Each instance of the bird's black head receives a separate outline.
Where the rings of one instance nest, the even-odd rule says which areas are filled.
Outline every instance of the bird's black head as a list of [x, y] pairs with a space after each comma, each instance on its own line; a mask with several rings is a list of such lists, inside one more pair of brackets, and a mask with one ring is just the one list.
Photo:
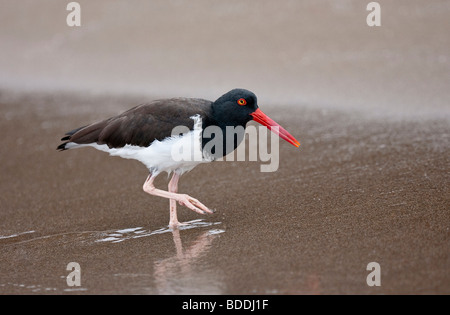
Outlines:
[[258, 109], [256, 94], [244, 89], [233, 89], [220, 97], [212, 104], [213, 116], [219, 125], [236, 126], [240, 125], [245, 127], [246, 123], [254, 118], [250, 115]]
[[251, 119], [265, 126], [283, 139], [297, 147], [299, 147], [300, 143], [282, 127], [259, 109], [256, 96], [254, 93], [244, 89], [233, 89], [216, 100], [212, 105], [212, 109], [213, 117], [221, 128], [225, 126], [245, 126]]

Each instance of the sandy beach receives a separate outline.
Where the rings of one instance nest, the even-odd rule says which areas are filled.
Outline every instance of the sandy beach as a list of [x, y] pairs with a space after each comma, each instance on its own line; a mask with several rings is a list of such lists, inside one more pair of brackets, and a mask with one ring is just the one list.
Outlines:
[[[47, 97], [34, 95], [1, 104], [1, 127], [3, 154], [1, 189], [1, 293], [70, 293], [65, 280], [67, 263], [74, 261], [82, 265], [83, 277], [82, 287], [87, 293], [216, 294], [439, 293], [448, 293], [448, 209], [449, 153], [448, 138], [443, 136], [448, 130], [448, 121], [394, 121], [374, 120], [348, 113], [298, 110], [301, 115], [273, 115], [293, 133], [301, 135], [302, 145], [300, 151], [285, 143], [280, 143], [280, 169], [273, 173], [260, 173], [258, 162], [218, 162], [200, 166], [183, 177], [180, 190], [195, 196], [217, 211], [214, 215], [203, 217], [184, 208], [178, 212], [183, 221], [201, 220], [190, 229], [172, 232], [168, 229], [168, 200], [147, 196], [141, 188], [148, 171], [139, 162], [112, 157], [90, 148], [58, 153], [55, 149], [61, 131], [67, 129], [67, 113], [81, 102], [87, 105], [104, 104], [113, 115], [115, 106], [128, 101], [93, 98], [88, 101], [65, 95]], [[365, 266], [372, 260], [381, 264], [383, 283], [381, 287], [367, 287]], [[78, 110], [69, 118], [71, 126], [94, 119], [99, 114]], [[156, 185], [164, 188], [169, 180], [161, 175]]]
[[[64, 26], [67, 10], [57, 8], [57, 1], [44, 1], [38, 9], [31, 0], [26, 8], [8, 0], [2, 2], [0, 39], [8, 44], [0, 53], [0, 147], [0, 294], [435, 294], [450, 294], [449, 228], [450, 224], [450, 117], [448, 84], [450, 79], [449, 4], [445, 1], [379, 1], [383, 9], [382, 27], [373, 30], [365, 24], [365, 5], [357, 1], [287, 2], [285, 9], [274, 12], [274, 2], [233, 1], [226, 5], [197, 0], [193, 6], [156, 1], [150, 5], [140, 2], [135, 9], [127, 11], [124, 1], [112, 3], [79, 1], [83, 9], [83, 24], [79, 30]], [[56, 148], [65, 131], [118, 114], [138, 104], [164, 97], [200, 97], [213, 100], [235, 86], [249, 89], [257, 94], [261, 109], [277, 121], [302, 143], [298, 149], [281, 140], [279, 170], [269, 173], [260, 172], [260, 162], [218, 162], [201, 165], [182, 177], [179, 190], [197, 198], [217, 212], [204, 217], [180, 206], [179, 219], [191, 222], [185, 229], [169, 230], [168, 200], [147, 195], [141, 188], [149, 172], [140, 162], [113, 157], [88, 147], [59, 153]], [[69, 287], [66, 280], [69, 262], [77, 262], [81, 269], [81, 286]], [[377, 262], [381, 268], [381, 286], [367, 286], [368, 263]], [[162, 174], [155, 184], [164, 189], [169, 179]], [[50, 17], [62, 14], [62, 19], [38, 19], [36, 11]], [[198, 23], [199, 15], [212, 25], [206, 29]], [[40, 27], [24, 28], [34, 21]], [[119, 9], [123, 14], [114, 21]], [[239, 26], [245, 16], [247, 23]]]

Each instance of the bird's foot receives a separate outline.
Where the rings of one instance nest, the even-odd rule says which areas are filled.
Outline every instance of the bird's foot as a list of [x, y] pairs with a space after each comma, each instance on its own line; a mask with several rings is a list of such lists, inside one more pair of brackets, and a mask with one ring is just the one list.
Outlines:
[[178, 199], [177, 200], [181, 206], [182, 205], [183, 205], [196, 212], [200, 214], [212, 214], [215, 212], [214, 211], [210, 209], [203, 204], [198, 200], [186, 194], [180, 194]]

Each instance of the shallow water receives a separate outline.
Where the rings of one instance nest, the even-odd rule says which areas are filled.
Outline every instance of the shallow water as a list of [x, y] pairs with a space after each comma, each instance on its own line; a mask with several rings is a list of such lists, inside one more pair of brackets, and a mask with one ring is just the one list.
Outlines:
[[[276, 173], [261, 173], [259, 162], [217, 162], [201, 166], [182, 176], [179, 191], [190, 194], [216, 210], [215, 214], [203, 217], [183, 207], [178, 210], [180, 219], [191, 224], [174, 231], [168, 228], [169, 206], [167, 200], [147, 195], [141, 189], [148, 172], [139, 162], [110, 157], [102, 152], [87, 149], [59, 152], [55, 150], [59, 137], [68, 127], [66, 115], [80, 99], [67, 94], [55, 95], [50, 98], [38, 94], [1, 98], [0, 115], [10, 117], [0, 122], [0, 133], [14, 135], [2, 138], [4, 161], [1, 165], [0, 276], [0, 293], [74, 294], [122, 293], [141, 294], [228, 294], [441, 293], [448, 292], [448, 247], [449, 227], [448, 196], [450, 139], [447, 120], [379, 119], [356, 113], [302, 109], [302, 116], [274, 115], [293, 135], [301, 135], [301, 149], [280, 142], [280, 166]], [[382, 287], [369, 287], [366, 282], [368, 263], [374, 261], [381, 265]], [[81, 269], [81, 287], [68, 287], [66, 279], [70, 272], [66, 268], [70, 262], [77, 262]], [[110, 104], [106, 107], [112, 113], [134, 99], [97, 98], [88, 100], [93, 104]], [[73, 114], [69, 128], [94, 119], [99, 115], [94, 108]], [[168, 184], [168, 178], [160, 175], [154, 184], [162, 188]]]

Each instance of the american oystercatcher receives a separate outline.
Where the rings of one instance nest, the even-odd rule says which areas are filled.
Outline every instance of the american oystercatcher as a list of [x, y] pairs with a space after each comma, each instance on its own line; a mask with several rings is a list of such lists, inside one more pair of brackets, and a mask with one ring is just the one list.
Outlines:
[[[193, 169], [196, 165], [212, 161], [229, 153], [237, 147], [244, 137], [232, 138], [233, 145], [229, 146], [224, 145], [231, 139], [226, 139], [226, 127], [245, 127], [249, 121], [253, 120], [267, 127], [283, 139], [297, 147], [301, 144], [282, 127], [266, 115], [259, 109], [255, 94], [245, 89], [233, 89], [213, 102], [208, 100], [192, 98], [177, 98], [157, 100], [149, 103], [137, 106], [123, 113], [105, 120], [81, 127], [68, 132], [60, 141], [65, 141], [56, 148], [61, 151], [76, 148], [89, 146], [107, 152], [111, 155], [129, 159], [135, 159], [141, 162], [149, 169], [150, 173], [143, 186], [143, 190], [149, 194], [170, 199], [170, 216], [169, 227], [175, 228], [182, 224], [177, 220], [176, 202], [200, 214], [212, 213], [214, 212], [198, 200], [188, 195], [178, 193], [178, 181], [182, 174]], [[203, 136], [203, 130], [213, 126], [223, 131], [223, 150], [210, 149], [208, 153], [203, 149], [211, 139]], [[161, 172], [174, 173], [168, 185], [168, 191], [157, 189], [154, 185], [154, 180]], [[195, 156], [201, 158], [184, 158], [175, 157], [174, 153], [185, 147], [190, 148]], [[173, 134], [175, 129], [180, 126], [184, 128], [186, 132]]]

